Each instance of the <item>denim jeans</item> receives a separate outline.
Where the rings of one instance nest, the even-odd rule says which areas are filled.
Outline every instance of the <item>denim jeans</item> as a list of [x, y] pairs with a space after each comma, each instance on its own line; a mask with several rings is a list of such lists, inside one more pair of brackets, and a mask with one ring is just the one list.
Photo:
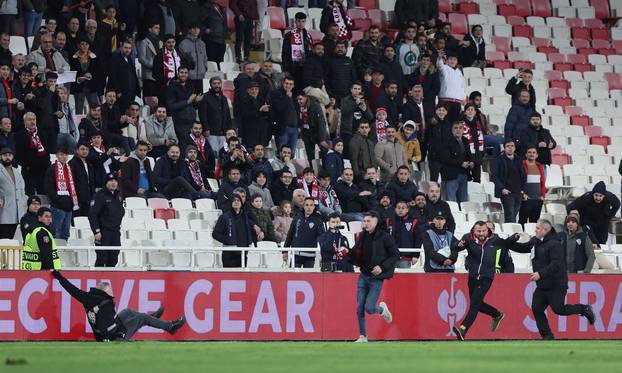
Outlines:
[[500, 198], [503, 206], [504, 212], [504, 223], [516, 223], [516, 217], [520, 209], [522, 198], [521, 193], [511, 193], [507, 195], [502, 195]]
[[357, 317], [359, 325], [359, 331], [360, 335], [366, 336], [365, 313], [366, 311], [369, 315], [382, 313], [382, 308], [376, 305], [383, 286], [383, 279], [376, 279], [370, 276], [360, 273], [357, 285]]
[[502, 136], [488, 135], [484, 135], [484, 144], [486, 148], [492, 148], [492, 156], [497, 158], [500, 154], [500, 148], [503, 143], [504, 139]]
[[53, 207], [51, 207], [52, 217], [51, 229], [54, 236], [54, 238], [67, 240], [70, 235], [70, 228], [72, 217], [72, 211], [67, 211]]
[[282, 145], [287, 144], [291, 147], [292, 151], [292, 158], [295, 158], [297, 151], [297, 143], [298, 137], [299, 131], [298, 133], [298, 128], [292, 127], [287, 127], [282, 135], [278, 136], [277, 141], [277, 148], [281, 148]]
[[42, 12], [29, 11], [24, 12], [25, 24], [24, 35], [25, 37], [32, 36], [36, 35], [41, 25], [43, 14]]
[[464, 201], [468, 201], [468, 182], [466, 174], [459, 174], [457, 178], [453, 180], [444, 181], [444, 199], [447, 201], [454, 201], [459, 203]]

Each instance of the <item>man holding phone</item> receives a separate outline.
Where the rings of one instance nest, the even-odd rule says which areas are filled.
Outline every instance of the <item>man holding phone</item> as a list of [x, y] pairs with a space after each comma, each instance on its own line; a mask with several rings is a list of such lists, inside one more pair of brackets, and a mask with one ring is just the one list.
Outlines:
[[532, 70], [528, 69], [524, 69], [520, 68], [518, 73], [516, 77], [512, 77], [509, 81], [506, 87], [506, 93], [512, 95], [512, 103], [513, 105], [519, 101], [521, 91], [525, 90], [529, 91], [530, 95], [529, 105], [535, 111], [536, 94], [535, 90], [532, 84], [533, 76]]
[[346, 272], [353, 272], [354, 270], [348, 256], [350, 249], [348, 239], [341, 233], [341, 229], [345, 226], [342, 224], [340, 215], [336, 212], [329, 215], [329, 219], [328, 224], [329, 230], [323, 233], [318, 240], [321, 248], [321, 272], [333, 272], [337, 271]]

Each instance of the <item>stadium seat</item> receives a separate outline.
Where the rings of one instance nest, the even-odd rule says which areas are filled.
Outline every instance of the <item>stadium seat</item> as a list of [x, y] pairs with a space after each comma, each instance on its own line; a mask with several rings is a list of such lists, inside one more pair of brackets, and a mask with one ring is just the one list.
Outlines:
[[608, 86], [609, 90], [622, 90], [622, 78], [620, 74], [621, 73], [613, 72], [606, 72], [603, 74], [603, 78], [608, 82]]
[[498, 14], [502, 16], [508, 17], [509, 16], [517, 15], [517, 13], [516, 6], [512, 4], [499, 4], [497, 7]]
[[367, 13], [372, 25], [378, 26], [381, 30], [385, 30], [386, 26], [384, 22], [383, 23], [382, 12], [378, 9], [367, 8]]
[[584, 72], [589, 72], [593, 70], [592, 67], [592, 65], [588, 63], [576, 63], [578, 64], [573, 64], [573, 67], [575, 71]]
[[154, 218], [159, 219], [167, 220], [176, 218], [176, 210], [171, 208], [158, 208], [154, 209]]
[[512, 32], [513, 36], [518, 36], [522, 37], [529, 38], [532, 36], [532, 30], [531, 26], [527, 25], [517, 25], [512, 27]]
[[467, 15], [474, 14], [478, 14], [479, 12], [479, 8], [477, 3], [473, 2], [463, 2], [459, 4], [458, 5], [458, 12]]
[[266, 14], [268, 15], [270, 28], [273, 29], [285, 30], [287, 27], [285, 16], [283, 8], [279, 7], [267, 7]]
[[556, 154], [552, 155], [552, 163], [563, 167], [564, 166], [571, 163], [570, 158], [567, 154]]
[[610, 13], [609, 0], [591, 0], [590, 2], [591, 6], [595, 8], [595, 14], [596, 18], [601, 19], [606, 19], [610, 18]]
[[189, 222], [188, 220], [178, 219], [170, 219], [166, 221], [167, 227], [169, 230], [174, 231], [179, 229], [183, 230], [186, 229], [190, 229]]
[[465, 34], [469, 32], [469, 30], [466, 16], [464, 14], [456, 13], [449, 13], [448, 21], [452, 24], [452, 33], [457, 34]]
[[607, 147], [610, 143], [610, 138], [607, 136], [593, 136], [591, 137], [590, 138], [590, 144], [594, 145], [598, 145], [602, 146], [605, 150], [606, 153]]

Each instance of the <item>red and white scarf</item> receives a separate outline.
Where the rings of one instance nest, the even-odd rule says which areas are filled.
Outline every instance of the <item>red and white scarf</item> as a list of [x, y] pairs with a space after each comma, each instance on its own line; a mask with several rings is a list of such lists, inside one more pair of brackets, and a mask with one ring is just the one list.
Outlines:
[[73, 210], [78, 210], [79, 208], [78, 199], [74, 182], [73, 175], [71, 170], [66, 163], [63, 164], [57, 160], [55, 162], [56, 186], [57, 194], [60, 196], [71, 196], [72, 201], [73, 205]]
[[385, 140], [386, 140], [386, 127], [389, 125], [387, 121], [381, 121], [377, 120], [375, 125], [376, 129], [376, 134], [378, 143], [379, 142]]
[[307, 183], [305, 179], [303, 177], [301, 181], [300, 181], [298, 185], [298, 189], [303, 189], [306, 197], [310, 197], [314, 200], [316, 204], [318, 203], [320, 194], [319, 189], [319, 185], [316, 177], [314, 175], [313, 183], [312, 181], [311, 191], [309, 191], [309, 188]]
[[[344, 0], [344, 3], [340, 4], [336, 1], [333, 1], [332, 6], [332, 14], [334, 22], [338, 25], [339, 29], [339, 36], [341, 40], [350, 40], [350, 31], [354, 24], [348, 14], [347, 4]], [[343, 15], [345, 15], [345, 20], [341, 12], [343, 9]]]
[[309, 117], [308, 108], [304, 106], [300, 106], [300, 117], [303, 128], [308, 130], [309, 128], [310, 130], [310, 122]]
[[38, 135], [38, 130], [36, 127], [32, 129], [27, 129], [27, 131], [29, 135], [29, 143], [30, 149], [36, 149], [38, 157], [39, 156], [43, 156], [47, 155], [47, 153], [43, 146], [43, 145]]
[[206, 142], [206, 138], [202, 135], [198, 137], [199, 138], [195, 137], [193, 133], [190, 133], [190, 137], [194, 142], [196, 146], [197, 147], [203, 161], [206, 162], [207, 160], [204, 147]]
[[297, 28], [291, 30], [290, 36], [291, 54], [292, 61], [295, 63], [299, 63], [304, 61], [305, 54], [303, 36], [304, 35], [303, 31]]
[[324, 203], [324, 205], [331, 209], [333, 209], [336, 203], [337, 205], [338, 203], [338, 198], [335, 191], [331, 189], [328, 193], [326, 190], [320, 190], [320, 197]]
[[[471, 128], [469, 124], [465, 122], [464, 129], [463, 137], [464, 137], [468, 140], [471, 154], [476, 154], [476, 151], [474, 137], [472, 133]], [[484, 141], [483, 132], [481, 126], [481, 122], [477, 119], [476, 125], [478, 144], [477, 150], [480, 152], [484, 152]]]
[[180, 58], [176, 51], [177, 50], [169, 51], [164, 48], [163, 58], [164, 74], [167, 79], [172, 79], [176, 77], [177, 71], [180, 65]]
[[193, 179], [194, 183], [202, 189], [204, 188], [204, 184], [200, 168], [200, 165], [198, 161], [193, 162], [189, 161], [187, 162], [190, 173]]
[[[7, 102], [13, 99], [12, 93], [11, 86], [9, 81], [2, 79], [2, 84], [6, 93], [6, 96]], [[12, 116], [13, 108], [13, 104], [7, 104], [8, 108], [9, 116]]]
[[99, 146], [94, 145], [91, 141], [91, 145], [92, 147], [97, 153], [102, 154], [106, 152], [105, 148], [102, 142]]

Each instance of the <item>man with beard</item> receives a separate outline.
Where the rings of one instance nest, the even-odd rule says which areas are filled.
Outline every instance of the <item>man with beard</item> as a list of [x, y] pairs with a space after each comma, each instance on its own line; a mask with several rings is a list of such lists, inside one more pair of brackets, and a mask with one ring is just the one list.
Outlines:
[[304, 65], [302, 73], [302, 87], [308, 87], [310, 86], [320, 88], [325, 85], [325, 73], [326, 71], [325, 46], [320, 42], [314, 44], [313, 48], [313, 52], [307, 59]]
[[343, 214], [347, 214], [351, 220], [362, 221], [363, 216], [362, 212], [371, 209], [368, 205], [368, 197], [372, 195], [370, 191], [362, 191], [354, 182], [354, 174], [352, 168], [345, 168], [342, 173], [342, 175], [335, 184], [334, 187], [341, 205]]
[[139, 83], [133, 59], [130, 56], [133, 46], [130, 40], [126, 40], [122, 44], [120, 53], [113, 56], [110, 63], [107, 88], [116, 91], [120, 108], [122, 112], [134, 101], [136, 96], [139, 95]]
[[446, 220], [447, 230], [452, 232], [455, 230], [456, 224], [450, 208], [448, 202], [441, 200], [441, 190], [439, 184], [431, 181], [428, 191], [427, 197], [428, 201], [427, 206], [429, 212], [428, 214], [430, 225], [432, 222], [432, 218], [437, 215], [440, 211]]
[[[397, 201], [404, 201], [408, 202], [410, 206], [414, 205], [415, 194], [418, 192], [417, 187], [411, 179], [411, 172], [408, 166], [403, 165], [398, 167], [397, 171], [392, 179], [387, 183], [387, 191], [392, 194], [392, 200]], [[401, 155], [403, 156], [403, 150]]]
[[208, 140], [211, 147], [214, 152], [218, 152], [223, 147], [225, 140], [224, 134], [226, 130], [232, 128], [232, 123], [228, 100], [223, 94], [222, 89], [222, 81], [220, 77], [212, 77], [209, 81], [210, 87], [209, 91], [205, 93], [202, 101], [200, 102], [198, 111], [200, 120], [208, 134]]
[[216, 163], [215, 160], [215, 153], [210, 145], [209, 137], [204, 136], [203, 125], [199, 122], [194, 121], [190, 131], [180, 142], [184, 150], [189, 146], [195, 146], [198, 152], [197, 159], [204, 166], [205, 177], [213, 178]]
[[354, 64], [351, 58], [346, 56], [347, 49], [346, 42], [340, 41], [335, 44], [335, 55], [327, 61], [327, 72], [326, 87], [330, 96], [339, 99], [348, 95], [348, 90], [357, 79], [357, 76]]
[[[251, 82], [247, 90], [247, 94], [241, 98], [241, 106], [238, 118], [242, 124], [241, 131], [244, 135], [244, 141], [245, 145], [251, 148], [256, 145], [260, 145], [264, 146], [268, 144], [271, 137], [269, 119], [271, 112], [271, 106], [259, 95], [260, 91], [259, 83], [255, 82]], [[280, 91], [276, 90], [275, 93]]]
[[332, 58], [335, 54], [335, 46], [339, 39], [339, 27], [336, 23], [332, 23], [327, 26], [327, 31], [322, 31], [325, 35], [321, 42], [324, 46], [325, 54], [327, 58]]
[[185, 66], [181, 66], [178, 71], [179, 79], [171, 84], [167, 87], [167, 106], [171, 113], [177, 138], [183, 137], [189, 130], [196, 118], [196, 109], [200, 104], [204, 97], [203, 93], [195, 93], [193, 85], [189, 78], [189, 69]]
[[237, 167], [234, 166], [228, 170], [225, 181], [224, 177], [218, 192], [217, 200], [218, 208], [224, 211], [228, 210], [231, 205], [231, 199], [233, 195], [233, 191], [238, 188], [243, 188], [248, 194], [248, 190], [246, 185], [241, 179], [241, 170]]
[[90, 208], [90, 202], [95, 192], [95, 171], [92, 164], [88, 161], [89, 145], [86, 141], [78, 142], [74, 156], [68, 163], [72, 171], [75, 183], [78, 200], [79, 210], [75, 212], [73, 216], [87, 216]]
[[291, 201], [293, 197], [293, 193], [296, 188], [296, 182], [294, 182], [294, 178], [292, 172], [289, 170], [282, 170], [280, 174], [279, 178], [273, 180], [270, 186], [270, 190], [273, 201], [276, 206], [280, 205], [283, 200]]
[[307, 58], [312, 52], [312, 48], [313, 42], [305, 27], [307, 16], [302, 12], [295, 13], [295, 27], [285, 34], [283, 40], [282, 55], [283, 69], [291, 74], [294, 79], [297, 92], [302, 90], [303, 84], [303, 67]]
[[[395, 206], [394, 213], [386, 222], [386, 228], [396, 244], [398, 248], [408, 248], [406, 249], [419, 248], [421, 245], [421, 241], [426, 228], [425, 222], [421, 223], [409, 213], [409, 207], [407, 201], [398, 201]], [[417, 263], [420, 253], [400, 252], [400, 258], [396, 264], [396, 268], [408, 268]]]
[[146, 198], [165, 197], [155, 192], [155, 185], [151, 162], [147, 156], [150, 144], [141, 140], [137, 144], [135, 149], [130, 155], [126, 162], [121, 165], [121, 187], [123, 198], [134, 197], [142, 197]]
[[283, 78], [283, 74], [274, 71], [273, 66], [273, 61], [269, 59], [262, 62], [260, 69], [256, 74], [259, 81], [260, 87], [260, 92], [263, 97], [269, 97], [272, 92], [273, 91], [280, 88], [282, 85]]
[[103, 133], [103, 127], [102, 112], [100, 104], [94, 104], [89, 107], [89, 112], [87, 116], [83, 118], [78, 125], [78, 129], [80, 136], [79, 141], [88, 141], [92, 137], [95, 132]]
[[421, 192], [417, 192], [415, 199], [415, 205], [410, 207], [410, 214], [422, 225], [427, 226], [431, 219], [430, 218], [429, 209], [427, 205], [427, 198], [425, 193]]
[[147, 140], [152, 146], [150, 154], [153, 158], [158, 158], [167, 152], [169, 146], [180, 143], [174, 129], [173, 121], [167, 115], [167, 108], [163, 105], [158, 105], [154, 114], [147, 118], [145, 122], [145, 127]]
[[400, 123], [399, 116], [402, 110], [402, 96], [398, 95], [399, 91], [398, 83], [394, 81], [385, 81], [385, 90], [379, 94], [376, 103], [377, 107], [371, 107], [374, 111], [379, 108], [385, 108], [387, 112], [387, 120], [390, 125], [397, 127]]
[[21, 216], [25, 214], [27, 197], [25, 193], [25, 184], [21, 175], [17, 172], [17, 168], [13, 165], [14, 150], [9, 147], [0, 148], [0, 194], [2, 197], [2, 205], [0, 208], [0, 239], [12, 239], [14, 238], [18, 222]]
[[155, 185], [158, 191], [164, 194], [167, 199], [178, 198], [185, 198], [194, 200], [203, 197], [201, 193], [197, 192], [187, 180], [187, 176], [188, 170], [184, 160], [180, 158], [180, 149], [179, 145], [173, 144], [168, 147], [168, 152], [157, 160], [153, 172]]
[[368, 38], [363, 40], [359, 41], [353, 51], [352, 58], [355, 64], [356, 70], [358, 74], [358, 78], [362, 80], [367, 70], [372, 70], [378, 68], [380, 59], [383, 54], [383, 46], [380, 41], [380, 30], [378, 26], [373, 25], [368, 28]]
[[573, 213], [578, 214], [581, 218], [583, 226], [588, 228], [594, 236], [595, 240], [597, 244], [606, 244], [608, 237], [608, 232], [609, 222], [615, 215], [620, 207], [620, 201], [617, 196], [611, 192], [607, 191], [604, 181], [600, 181], [593, 186], [592, 192], [587, 192], [575, 200], [567, 206], [568, 213]]

